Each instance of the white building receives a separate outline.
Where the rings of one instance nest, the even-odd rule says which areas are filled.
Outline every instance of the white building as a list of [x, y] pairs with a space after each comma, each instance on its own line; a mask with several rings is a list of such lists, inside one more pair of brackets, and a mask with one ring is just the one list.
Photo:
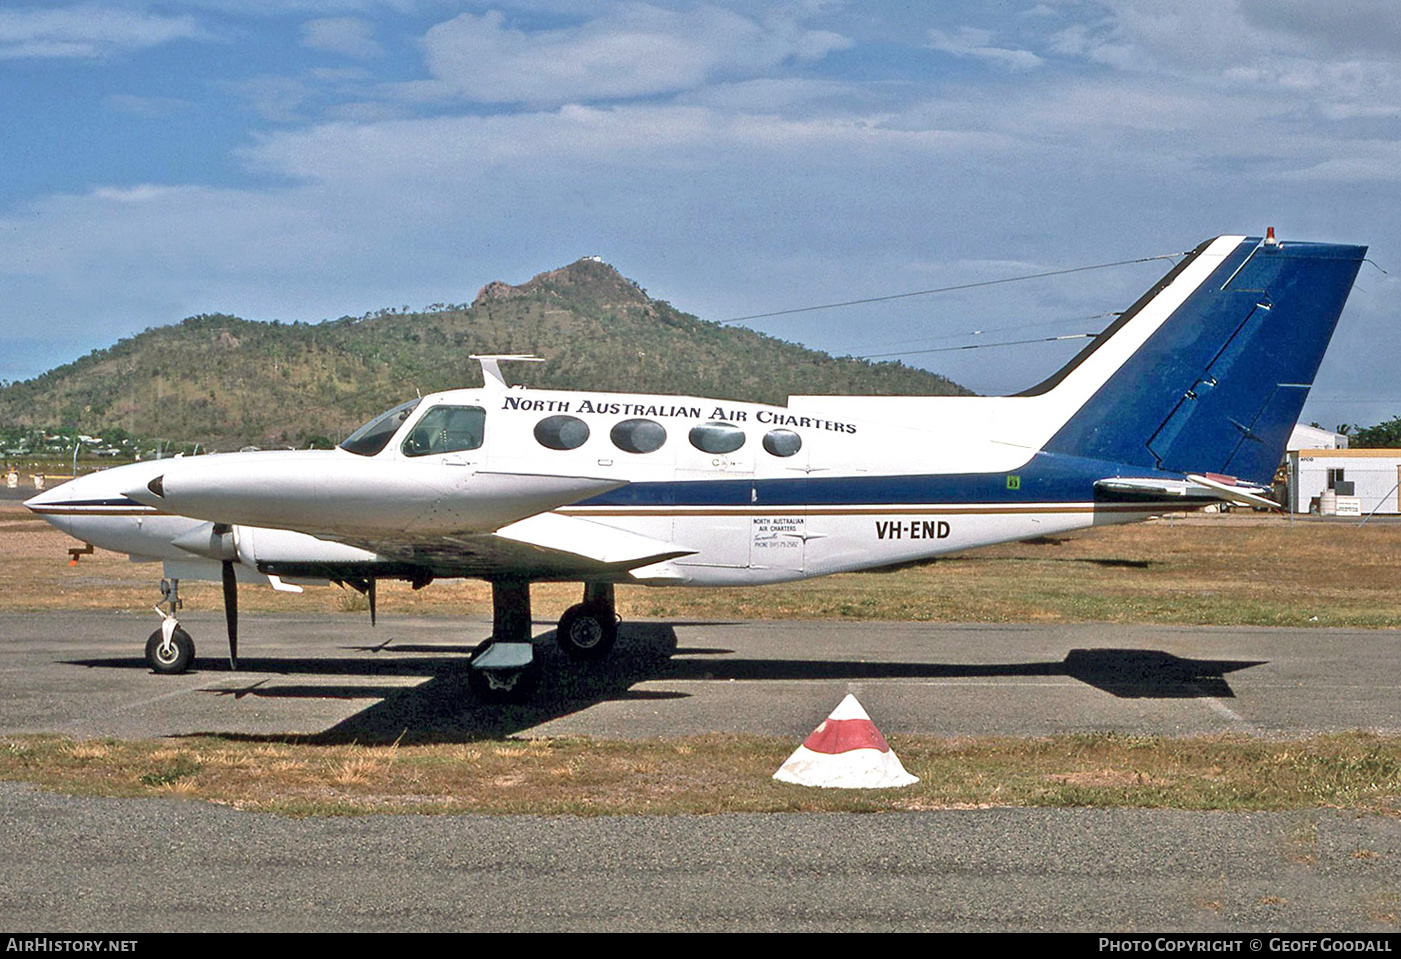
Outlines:
[[1337, 513], [1360, 515], [1401, 513], [1401, 449], [1291, 449], [1289, 453], [1290, 509], [1302, 513], [1314, 511], [1331, 512], [1330, 505], [1335, 505]]
[[1344, 449], [1348, 448], [1349, 442], [1347, 435], [1325, 430], [1318, 427], [1296, 424], [1289, 438], [1286, 449], [1290, 452], [1302, 450]]

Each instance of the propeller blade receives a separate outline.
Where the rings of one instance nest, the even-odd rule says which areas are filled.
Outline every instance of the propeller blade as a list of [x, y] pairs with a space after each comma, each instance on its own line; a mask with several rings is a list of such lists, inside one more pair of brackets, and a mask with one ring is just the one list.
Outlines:
[[237, 597], [237, 579], [233, 561], [225, 560], [222, 563], [222, 579], [224, 603], [229, 645], [231, 670], [237, 671], [237, 626], [238, 620]]
[[376, 625], [376, 586], [377, 580], [372, 576], [368, 581], [367, 594], [371, 619], [372, 627]]

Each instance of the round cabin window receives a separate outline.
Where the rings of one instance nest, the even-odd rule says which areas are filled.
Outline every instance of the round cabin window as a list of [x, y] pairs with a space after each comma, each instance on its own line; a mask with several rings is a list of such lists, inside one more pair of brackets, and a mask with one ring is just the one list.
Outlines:
[[586, 422], [576, 417], [565, 415], [553, 415], [540, 420], [534, 428], [534, 436], [541, 445], [554, 450], [573, 450], [583, 445], [590, 437], [590, 429]]
[[726, 454], [734, 452], [743, 446], [746, 438], [744, 432], [731, 424], [720, 422], [711, 422], [695, 426], [689, 433], [689, 440], [694, 447], [704, 452], [715, 454]]
[[802, 444], [801, 437], [795, 432], [785, 429], [775, 429], [768, 432], [764, 437], [762, 443], [764, 449], [773, 456], [786, 457], [796, 454], [801, 448]]
[[642, 418], [625, 420], [615, 425], [610, 432], [610, 437], [614, 445], [625, 452], [642, 454], [652, 452], [658, 449], [666, 442], [667, 436], [665, 429], [662, 425], [652, 420]]

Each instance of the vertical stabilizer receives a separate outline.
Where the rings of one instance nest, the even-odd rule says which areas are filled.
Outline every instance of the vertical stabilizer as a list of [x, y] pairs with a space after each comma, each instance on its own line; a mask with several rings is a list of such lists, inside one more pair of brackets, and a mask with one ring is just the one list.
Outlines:
[[1053, 405], [1075, 410], [1045, 446], [1044, 450], [1171, 472], [1217, 472], [1267, 484], [1278, 465], [1367, 248], [1360, 246], [1277, 241], [1248, 237], [1223, 237], [1204, 243], [1059, 373], [1026, 395], [1041, 395]]

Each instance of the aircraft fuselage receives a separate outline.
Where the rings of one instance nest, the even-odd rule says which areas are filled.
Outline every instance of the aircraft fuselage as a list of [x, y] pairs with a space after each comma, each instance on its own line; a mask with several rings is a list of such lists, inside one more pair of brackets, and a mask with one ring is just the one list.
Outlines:
[[[509, 389], [449, 391], [426, 396], [372, 456], [344, 450], [247, 452], [141, 463], [88, 476], [33, 499], [30, 506], [76, 537], [109, 549], [174, 563], [216, 559], [181, 538], [207, 523], [230, 524], [240, 559], [253, 570], [288, 570], [288, 579], [318, 579], [313, 567], [421, 565], [436, 577], [491, 576], [502, 564], [493, 533], [543, 511], [674, 545], [685, 554], [648, 566], [593, 571], [594, 578], [650, 583], [737, 585], [781, 581], [906, 562], [976, 546], [1109, 522], [1131, 521], [1163, 510], [1164, 503], [1097, 503], [1094, 485], [1116, 466], [1037, 452], [1036, 436], [978, 435], [973, 412], [988, 432], [1004, 421], [1024, 428], [1035, 403], [1023, 398], [895, 397], [884, 401], [902, 422], [890, 423], [822, 410], [820, 396], [786, 407], [689, 397]], [[578, 579], [586, 570], [563, 557], [542, 556], [529, 577]], [[459, 437], [432, 424], [465, 409], [476, 433]]]

